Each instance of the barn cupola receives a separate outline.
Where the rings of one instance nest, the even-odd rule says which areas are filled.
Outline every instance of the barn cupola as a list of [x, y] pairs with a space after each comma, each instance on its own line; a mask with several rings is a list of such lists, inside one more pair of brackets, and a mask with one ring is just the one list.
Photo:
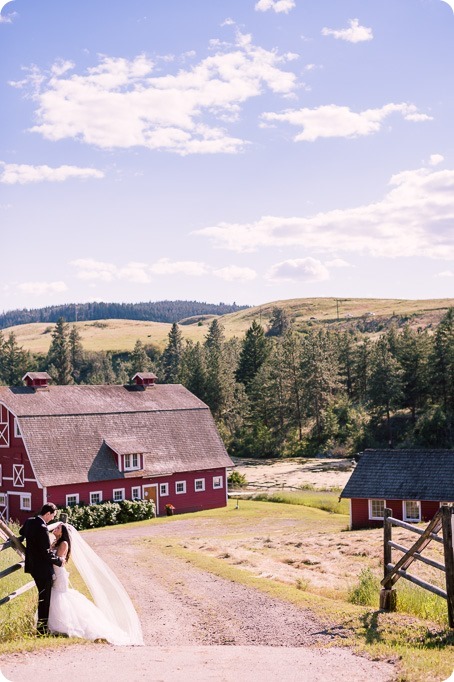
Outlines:
[[141, 373], [136, 373], [132, 379], [136, 386], [140, 387], [144, 389], [154, 386], [157, 379], [157, 377], [154, 373], [148, 372], [139, 372]]
[[21, 380], [25, 382], [26, 386], [34, 388], [35, 390], [48, 388], [48, 382], [52, 378], [45, 372], [27, 372]]

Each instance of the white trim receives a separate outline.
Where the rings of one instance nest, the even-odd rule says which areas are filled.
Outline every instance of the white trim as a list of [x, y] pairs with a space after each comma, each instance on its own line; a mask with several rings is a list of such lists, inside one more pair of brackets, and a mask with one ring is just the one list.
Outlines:
[[7, 499], [8, 493], [6, 492], [0, 492], [0, 506], [7, 506]]
[[[159, 493], [160, 497], [164, 497], [169, 495], [169, 483], [160, 483], [159, 486]], [[164, 492], [163, 493], [162, 488], [164, 488]]]
[[[402, 517], [404, 521], [409, 522], [420, 522], [421, 520], [421, 502], [417, 500], [403, 500], [402, 503]], [[412, 517], [408, 517], [406, 513], [406, 508], [407, 502], [414, 503], [416, 504], [418, 508], [419, 514], [418, 518]]]
[[[185, 494], [186, 492], [186, 482], [185, 480], [183, 481], [176, 481], [175, 484], [175, 494]], [[177, 488], [178, 485], [182, 485], [184, 489], [179, 491]]]
[[[36, 484], [39, 489], [43, 489], [43, 505], [47, 503], [47, 491], [45, 487], [40, 483], [35, 470], [32, 459], [29, 452], [27, 444], [23, 438], [23, 446], [25, 449], [27, 457], [33, 473], [35, 477]], [[0, 407], [2, 406], [10, 413], [15, 417], [17, 416], [15, 414], [4, 402], [0, 401]]]
[[0, 448], [10, 448], [10, 443], [9, 422], [8, 420], [9, 414], [8, 412], [6, 422], [0, 422]]
[[[201, 492], [205, 491], [205, 478], [194, 479], [194, 492]], [[201, 483], [202, 485], [202, 487], [197, 488], [197, 483]]]
[[[129, 453], [124, 455], [123, 454], [124, 471], [140, 470], [141, 468], [141, 455], [138, 453]], [[128, 458], [130, 462], [131, 460], [132, 462], [133, 458], [137, 458], [137, 463], [135, 466], [134, 464], [127, 466], [126, 463], [126, 458]]]
[[368, 499], [368, 516], [369, 520], [378, 520], [382, 521], [384, 517], [384, 513], [382, 516], [373, 516], [372, 513], [372, 502], [383, 502], [383, 512], [386, 507], [386, 500], [380, 499], [378, 498]]
[[[222, 475], [218, 475], [220, 476], [213, 476], [212, 483], [213, 489], [222, 489], [224, 486], [224, 480]], [[217, 480], [219, 481], [219, 485], [215, 485], [215, 481]]]
[[13, 464], [13, 487], [25, 487], [25, 466], [22, 464]]
[[[89, 493], [90, 503], [90, 505], [98, 504], [102, 502], [103, 500], [103, 498], [102, 491], [93, 491]], [[99, 499], [97, 502], [93, 502], [92, 500], [92, 496], [95, 495], [99, 495]]]
[[[66, 506], [68, 507], [74, 505], [78, 505], [80, 500], [79, 497], [79, 493], [68, 493], [70, 494], [66, 494]], [[75, 502], [70, 504], [68, 500], [71, 496], [72, 497], [76, 498]]]
[[2, 472], [2, 465], [0, 462], [0, 487], [2, 484], [3, 479]]
[[[125, 498], [125, 488], [120, 488], [122, 489], [113, 489], [112, 496], [113, 501], [116, 502], [123, 501]], [[115, 493], [121, 493], [121, 498], [119, 499], [115, 499]]]

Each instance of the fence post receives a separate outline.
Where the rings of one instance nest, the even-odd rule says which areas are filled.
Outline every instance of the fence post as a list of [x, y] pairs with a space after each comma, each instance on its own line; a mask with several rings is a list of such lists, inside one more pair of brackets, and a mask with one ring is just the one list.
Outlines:
[[446, 586], [448, 613], [449, 627], [454, 629], [454, 564], [453, 541], [453, 516], [454, 508], [447, 505], [442, 505], [442, 518], [443, 540], [446, 575]]
[[[392, 539], [392, 523], [389, 519], [392, 515], [392, 510], [388, 508], [384, 508], [384, 541], [383, 552], [384, 574], [385, 579], [389, 573], [388, 566], [391, 562], [392, 556], [392, 550], [390, 544], [389, 544]], [[383, 588], [380, 592], [380, 609], [391, 611], [396, 611], [397, 597], [395, 589], [389, 589]]]

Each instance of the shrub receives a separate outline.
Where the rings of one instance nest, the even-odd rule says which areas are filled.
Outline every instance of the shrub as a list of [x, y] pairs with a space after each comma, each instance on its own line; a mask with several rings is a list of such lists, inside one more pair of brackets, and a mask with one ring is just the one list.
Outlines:
[[228, 488], [243, 488], [247, 486], [247, 480], [245, 475], [237, 471], [233, 471], [228, 477]]
[[90, 505], [82, 504], [69, 507], [64, 507], [60, 508], [60, 512], [66, 514], [68, 522], [72, 524], [77, 530], [81, 530], [115, 525], [152, 518], [156, 516], [156, 509], [153, 501], [137, 500], [124, 500], [120, 502], [106, 502], [94, 505]]

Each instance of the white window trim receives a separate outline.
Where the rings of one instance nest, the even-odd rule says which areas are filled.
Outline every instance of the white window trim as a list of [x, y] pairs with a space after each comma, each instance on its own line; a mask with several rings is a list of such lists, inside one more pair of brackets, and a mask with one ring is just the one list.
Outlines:
[[[134, 486], [132, 487], [131, 488], [131, 499], [134, 500], [138, 500], [142, 499], [141, 492], [141, 487], [139, 486]], [[134, 491], [136, 491], [136, 495], [135, 496]]]
[[[213, 476], [213, 489], [221, 489], [224, 487], [223, 484], [223, 476]], [[216, 483], [217, 481], [217, 485]]]
[[25, 484], [24, 465], [14, 464], [13, 467], [13, 487], [24, 487]]
[[368, 499], [368, 508], [369, 520], [378, 520], [383, 521], [385, 515], [381, 516], [373, 516], [372, 513], [372, 502], [383, 502], [384, 506], [383, 510], [384, 509], [386, 508], [386, 500], [376, 498], [372, 499]]
[[[205, 491], [205, 478], [201, 478], [199, 479], [195, 479], [194, 482], [194, 491], [197, 492], [201, 492]], [[197, 488], [197, 483], [202, 483], [202, 487]]]
[[16, 417], [14, 417], [14, 437], [17, 438], [22, 438], [22, 436], [18, 422]]
[[[31, 494], [29, 493], [21, 493], [20, 496], [20, 510], [25, 511], [31, 511], [32, 507], [32, 501]], [[26, 506], [24, 503], [24, 500], [29, 500], [29, 505]]]
[[[117, 502], [119, 501], [123, 501], [125, 498], [125, 488], [121, 488], [123, 489], [113, 489], [113, 501]], [[115, 499], [115, 494], [117, 493], [121, 493], [121, 498], [119, 499]]]
[[10, 446], [9, 429], [9, 423], [8, 421], [4, 422], [0, 421], [0, 447], [4, 447], [6, 448]]
[[7, 506], [7, 493], [2, 493], [4, 492], [0, 493], [0, 506]]
[[[123, 459], [124, 466], [124, 470], [126, 471], [139, 470], [141, 467], [141, 455], [137, 453], [130, 453], [125, 455], [124, 456], [124, 461]], [[132, 461], [133, 457], [137, 457], [137, 463], [138, 464], [134, 465], [127, 466], [126, 461], [128, 460], [125, 458], [130, 458], [130, 461]]]
[[[102, 502], [103, 500], [102, 491], [92, 491], [94, 492], [90, 492], [90, 505], [98, 504]], [[99, 501], [97, 502], [93, 502], [92, 500], [92, 496], [95, 495], [99, 495]]]
[[71, 506], [68, 500], [68, 498], [72, 498], [72, 497], [76, 498], [76, 501], [73, 503], [71, 504], [79, 504], [79, 493], [73, 493], [69, 494], [66, 494], [66, 507]]
[[[164, 497], [169, 495], [169, 484], [167, 483], [163, 483], [159, 484], [159, 493], [160, 497]], [[163, 493], [162, 488], [164, 488], [164, 492]]]
[[[175, 484], [175, 494], [185, 494], [186, 492], [186, 481], [176, 481]], [[183, 490], [178, 491], [178, 485], [182, 485], [183, 486]]]
[[[416, 500], [404, 500], [402, 503], [402, 517], [404, 521], [409, 522], [420, 522], [421, 520], [421, 502]], [[409, 502], [416, 503], [418, 508], [419, 516], [418, 518], [408, 517], [406, 513], [406, 503]]]
[[0, 464], [0, 485], [2, 485], [3, 481], [2, 468], [2, 464]]

